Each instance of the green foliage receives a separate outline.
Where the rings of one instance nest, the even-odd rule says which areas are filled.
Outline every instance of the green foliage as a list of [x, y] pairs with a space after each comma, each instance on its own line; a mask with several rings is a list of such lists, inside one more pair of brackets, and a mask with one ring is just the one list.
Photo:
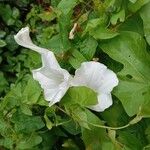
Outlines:
[[[126, 111], [130, 116], [134, 115], [138, 113], [139, 109], [145, 102], [149, 97], [150, 96], [149, 89], [150, 89], [149, 84], [150, 79], [148, 73], [149, 75], [150, 69], [150, 58], [149, 54], [146, 50], [146, 47], [145, 42], [139, 34], [131, 32], [122, 32], [119, 36], [108, 42], [103, 44], [101, 46], [104, 52], [105, 52], [111, 57], [124, 65], [123, 69], [117, 74], [120, 78], [120, 83], [116, 90], [115, 89], [114, 93], [121, 101]], [[127, 95], [125, 94], [128, 93]]]
[[[150, 149], [150, 56], [150, 16], [150, 0], [51, 0], [39, 0], [35, 1], [25, 0], [20, 1], [1, 1], [0, 6], [0, 70], [0, 149], [5, 150], [49, 150], [53, 149], [90, 150], [146, 150]], [[18, 46], [13, 37], [23, 26], [29, 26], [31, 30], [31, 36], [34, 43], [42, 47], [48, 48], [54, 52], [60, 65], [74, 75], [75, 69], [79, 68], [82, 62], [96, 60], [107, 65], [111, 69], [116, 72], [119, 79], [119, 85], [112, 91], [113, 105], [103, 112], [94, 112], [87, 108], [97, 103], [97, 93], [85, 87], [71, 87], [61, 101], [51, 107], [48, 106], [48, 102], [44, 99], [43, 91], [38, 83], [33, 78], [31, 74], [31, 70], [41, 67], [41, 60], [40, 55], [30, 50]], [[69, 34], [75, 22], [77, 24], [73, 39], [69, 39]]]
[[150, 3], [149, 3], [141, 9], [140, 14], [143, 21], [144, 27], [144, 29], [145, 37], [148, 43], [150, 44], [150, 36], [149, 38], [150, 27], [148, 26], [149, 22], [149, 14], [148, 16], [150, 9], [149, 10], [150, 6]]
[[73, 103], [77, 103], [82, 106], [86, 106], [95, 105], [97, 102], [97, 94], [93, 91], [90, 89], [86, 87], [82, 87], [83, 86], [79, 87], [71, 87], [68, 91], [64, 98], [63, 104], [64, 103], [65, 103], [69, 105], [70, 105], [73, 100]]

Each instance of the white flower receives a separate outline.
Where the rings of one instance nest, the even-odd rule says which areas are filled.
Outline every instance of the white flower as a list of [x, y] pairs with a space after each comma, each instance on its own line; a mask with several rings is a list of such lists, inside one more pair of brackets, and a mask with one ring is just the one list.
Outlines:
[[98, 99], [98, 104], [90, 107], [90, 109], [100, 112], [104, 111], [104, 110], [112, 105], [112, 101], [111, 92], [114, 87], [118, 85], [118, 79], [115, 73], [109, 69], [104, 65], [98, 62], [90, 61], [92, 62], [86, 62], [82, 63], [80, 68], [76, 70], [74, 78], [72, 82], [72, 86], [85, 86], [90, 88], [95, 91], [98, 95], [97, 97]]
[[41, 86], [44, 90], [44, 95], [46, 100], [50, 102], [49, 103], [50, 106], [60, 101], [63, 96], [64, 96], [70, 85], [69, 86], [70, 81], [72, 78], [70, 74], [69, 74], [67, 70], [61, 68], [58, 63], [53, 53], [54, 52], [52, 52], [48, 50], [37, 46], [33, 44], [29, 35], [29, 28], [27, 27], [23, 28], [14, 36], [16, 42], [20, 45], [24, 47], [28, 48], [37, 52], [41, 54], [42, 60], [42, 67], [38, 69], [32, 71], [33, 75], [33, 78], [39, 82]]
[[111, 92], [114, 87], [118, 85], [118, 79], [115, 73], [107, 68], [106, 66], [98, 62], [90, 61], [92, 62], [86, 62], [82, 63], [80, 68], [76, 70], [74, 78], [69, 74], [67, 70], [61, 68], [58, 63], [53, 52], [50, 51], [44, 48], [39, 47], [34, 44], [33, 43], [29, 35], [29, 29], [30, 28], [26, 27], [20, 30], [14, 37], [17, 43], [22, 46], [28, 48], [37, 52], [41, 54], [42, 60], [42, 67], [38, 69], [32, 71], [33, 75], [33, 78], [39, 82], [41, 86], [44, 90], [45, 99], [48, 101], [50, 106], [60, 101], [67, 91], [71, 86], [85, 86], [90, 88], [95, 91], [98, 95], [97, 97], [98, 99], [98, 104], [90, 107], [92, 110], [99, 111], [99, 112], [103, 111], [107, 108], [112, 105], [112, 101]]

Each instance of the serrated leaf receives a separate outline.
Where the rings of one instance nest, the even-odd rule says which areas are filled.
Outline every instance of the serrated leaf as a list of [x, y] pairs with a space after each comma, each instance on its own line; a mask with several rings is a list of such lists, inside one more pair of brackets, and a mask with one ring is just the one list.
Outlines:
[[146, 45], [144, 40], [143, 39], [139, 34], [132, 32], [122, 32], [121, 35], [101, 45], [101, 47], [105, 53], [107, 53], [110, 57], [124, 65], [124, 67], [118, 74], [119, 79], [120, 81], [118, 86], [114, 92], [115, 95], [119, 98], [123, 105], [128, 115], [132, 116], [139, 112], [139, 109], [146, 100], [148, 101], [150, 96], [150, 75], [149, 77], [150, 69], [150, 56], [146, 49]]
[[123, 8], [122, 10], [115, 14], [113, 14], [110, 20], [112, 24], [112, 25], [116, 25], [118, 20], [121, 22], [124, 22], [125, 20], [125, 10]]

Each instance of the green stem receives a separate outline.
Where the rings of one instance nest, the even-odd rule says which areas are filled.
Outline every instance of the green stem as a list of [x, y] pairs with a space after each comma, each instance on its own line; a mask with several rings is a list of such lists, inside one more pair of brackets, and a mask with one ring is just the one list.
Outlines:
[[[91, 123], [82, 119], [79, 117], [75, 115], [74, 116], [81, 121], [93, 126], [96, 127], [107, 129], [114, 130], [120, 130], [126, 128], [138, 122], [143, 118], [141, 117], [138, 116], [138, 115], [130, 121], [129, 122], [129, 123], [123, 126], [117, 127], [113, 127], [102, 125]], [[71, 117], [71, 115], [69, 114], [64, 110], [58, 106], [57, 107], [57, 108], [66, 114]], [[133, 123], [134, 121], [135, 123]]]
[[73, 119], [68, 120], [63, 122], [61, 122], [59, 123], [54, 126], [59, 126], [67, 123], [71, 121]]

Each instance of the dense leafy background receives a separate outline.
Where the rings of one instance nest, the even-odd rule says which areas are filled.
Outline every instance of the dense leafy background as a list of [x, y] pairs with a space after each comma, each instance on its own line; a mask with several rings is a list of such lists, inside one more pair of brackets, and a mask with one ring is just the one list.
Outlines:
[[[150, 150], [150, 53], [150, 0], [34, 0], [36, 1], [28, 0], [2, 0], [0, 4], [0, 93], [1, 97], [0, 102], [0, 149], [5, 150], [59, 150], [63, 149], [78, 150]], [[119, 86], [113, 90], [113, 105], [108, 109], [101, 113], [96, 113], [90, 110], [85, 107], [96, 103], [95, 93], [83, 87], [77, 88], [71, 88], [59, 104], [49, 107], [47, 103], [44, 99], [42, 90], [37, 82], [32, 79], [31, 70], [41, 66], [41, 60], [38, 54], [30, 50], [21, 47], [16, 44], [13, 37], [21, 28], [29, 25], [31, 31], [31, 35], [33, 40], [36, 44], [49, 49], [54, 52], [61, 66], [66, 69], [73, 75], [75, 70], [83, 61], [96, 60], [105, 64], [117, 74], [120, 81]], [[78, 23], [76, 30], [74, 39], [70, 40], [68, 37], [69, 33], [72, 28], [74, 23]], [[119, 127], [127, 124], [126, 128], [121, 129], [109, 128], [103, 126]]]

